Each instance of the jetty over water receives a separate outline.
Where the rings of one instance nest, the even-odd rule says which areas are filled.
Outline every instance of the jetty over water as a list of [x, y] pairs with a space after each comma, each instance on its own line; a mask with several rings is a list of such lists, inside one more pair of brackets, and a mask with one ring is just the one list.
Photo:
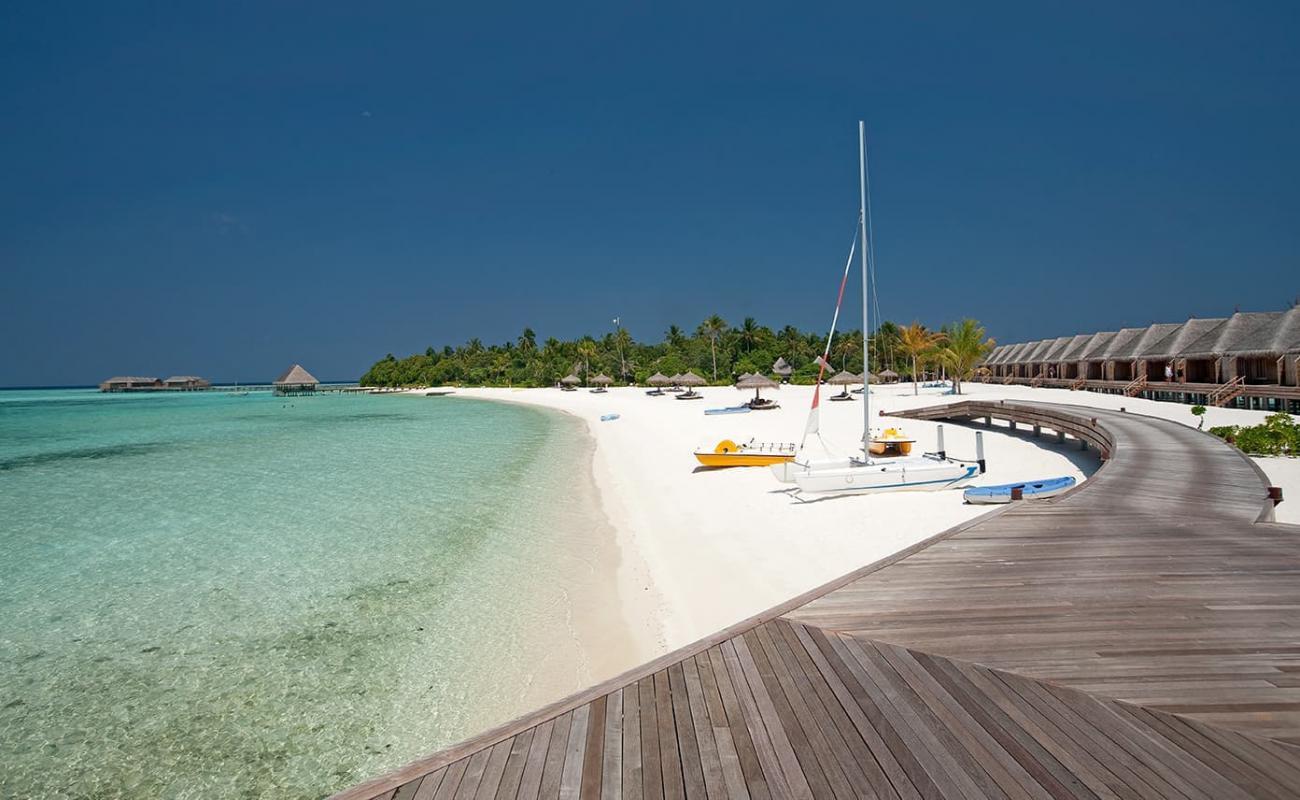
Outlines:
[[1249, 459], [1213, 437], [1162, 419], [1067, 406], [966, 401], [907, 412], [912, 418], [1006, 422], [1065, 433], [1108, 457], [1095, 476], [1060, 498], [1005, 506], [652, 663], [337, 796], [389, 800], [472, 798], [987, 798], [1295, 798], [1300, 791], [1300, 527], [1274, 523], [1264, 476]]

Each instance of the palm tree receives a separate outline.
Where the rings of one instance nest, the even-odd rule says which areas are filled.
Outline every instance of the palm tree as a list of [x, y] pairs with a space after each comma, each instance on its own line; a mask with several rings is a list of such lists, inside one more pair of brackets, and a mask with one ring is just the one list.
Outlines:
[[995, 340], [986, 337], [985, 329], [975, 320], [967, 318], [949, 327], [946, 337], [946, 343], [939, 352], [939, 356], [951, 374], [954, 385], [954, 393], [961, 394], [961, 382], [970, 379], [978, 363], [995, 347]]
[[584, 373], [584, 378], [590, 376], [590, 360], [599, 356], [599, 351], [596, 344], [589, 336], [578, 343], [577, 350], [577, 354], [583, 359]]
[[621, 376], [625, 383], [628, 371], [627, 366], [626, 355], [632, 347], [632, 339], [627, 329], [619, 327], [614, 337], [614, 341], [617, 347], [619, 355]]
[[753, 348], [758, 342], [760, 334], [760, 328], [753, 317], [745, 317], [739, 330], [739, 338], [741, 343], [745, 346], [746, 352], [752, 352]]
[[850, 332], [840, 336], [834, 347], [834, 352], [841, 356], [841, 371], [846, 370], [847, 357], [861, 350], [862, 348], [860, 335], [856, 333]]
[[524, 352], [533, 352], [536, 348], [536, 334], [531, 328], [525, 327], [517, 341], [517, 345], [518, 349]]
[[709, 338], [712, 360], [712, 381], [717, 382], [717, 369], [716, 348], [717, 340], [727, 328], [725, 321], [718, 315], [714, 314], [701, 323], [698, 333]]
[[685, 335], [678, 325], [672, 324], [669, 327], [665, 334], [667, 342], [671, 348], [680, 349], [685, 341]]
[[926, 358], [932, 354], [935, 348], [945, 340], [942, 333], [930, 331], [915, 320], [911, 325], [902, 328], [899, 333], [899, 340], [900, 350], [911, 359], [914, 395], [919, 394], [918, 382], [918, 366]]

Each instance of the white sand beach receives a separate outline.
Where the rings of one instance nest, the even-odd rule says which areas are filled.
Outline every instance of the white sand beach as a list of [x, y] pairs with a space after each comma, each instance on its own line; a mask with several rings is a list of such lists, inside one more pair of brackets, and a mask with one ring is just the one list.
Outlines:
[[[812, 387], [787, 386], [767, 394], [781, 402], [780, 410], [706, 417], [703, 409], [738, 404], [748, 395], [727, 387], [704, 388], [704, 400], [678, 401], [673, 395], [649, 396], [641, 388], [615, 388], [604, 394], [538, 389], [459, 389], [442, 403], [465, 397], [541, 405], [571, 413], [586, 421], [595, 439], [594, 472], [604, 508], [617, 533], [621, 556], [619, 583], [629, 626], [640, 644], [638, 662], [694, 641], [989, 510], [963, 504], [960, 491], [847, 496], [807, 503], [792, 499], [766, 468], [700, 469], [691, 452], [722, 440], [798, 441], [803, 431]], [[899, 424], [925, 451], [935, 448], [935, 423], [877, 418], [877, 412], [965, 399], [1021, 399], [1126, 409], [1196, 425], [1188, 406], [1092, 393], [968, 383], [963, 396], [944, 395], [942, 389], [922, 389], [915, 397], [910, 383], [873, 388], [873, 426]], [[1100, 465], [1095, 454], [1080, 452], [1074, 442], [1058, 446], [1053, 436], [1038, 437], [996, 429], [984, 432], [988, 470], [977, 485], [1067, 475], [1083, 479]], [[851, 453], [862, 426], [862, 402], [823, 402], [821, 435], [838, 454]], [[1261, 464], [1300, 512], [1300, 471], [1292, 460], [1270, 459]], [[958, 458], [975, 458], [975, 428], [945, 426], [947, 451]], [[1210, 408], [1205, 425], [1257, 424], [1265, 413]], [[1279, 509], [1279, 520], [1291, 516], [1286, 502]], [[605, 414], [619, 414], [618, 420], [600, 421]]]

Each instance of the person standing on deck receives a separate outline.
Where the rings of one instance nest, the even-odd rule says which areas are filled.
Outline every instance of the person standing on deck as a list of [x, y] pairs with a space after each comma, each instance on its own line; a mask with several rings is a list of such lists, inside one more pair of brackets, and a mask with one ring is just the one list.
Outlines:
[[1171, 363], [1167, 363], [1165, 367], [1165, 382], [1173, 382], [1173, 368]]

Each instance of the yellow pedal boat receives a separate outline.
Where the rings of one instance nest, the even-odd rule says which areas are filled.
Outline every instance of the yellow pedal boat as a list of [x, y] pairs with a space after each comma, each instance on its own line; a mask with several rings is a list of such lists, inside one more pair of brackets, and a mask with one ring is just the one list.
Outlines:
[[911, 453], [912, 447], [916, 440], [905, 436], [899, 428], [888, 428], [880, 435], [871, 439], [869, 450], [872, 455], [885, 456], [905, 456]]
[[698, 449], [694, 454], [699, 463], [707, 467], [736, 467], [767, 466], [793, 460], [797, 448], [791, 443], [757, 443], [752, 441], [742, 444], [726, 439], [718, 443], [712, 451]]

